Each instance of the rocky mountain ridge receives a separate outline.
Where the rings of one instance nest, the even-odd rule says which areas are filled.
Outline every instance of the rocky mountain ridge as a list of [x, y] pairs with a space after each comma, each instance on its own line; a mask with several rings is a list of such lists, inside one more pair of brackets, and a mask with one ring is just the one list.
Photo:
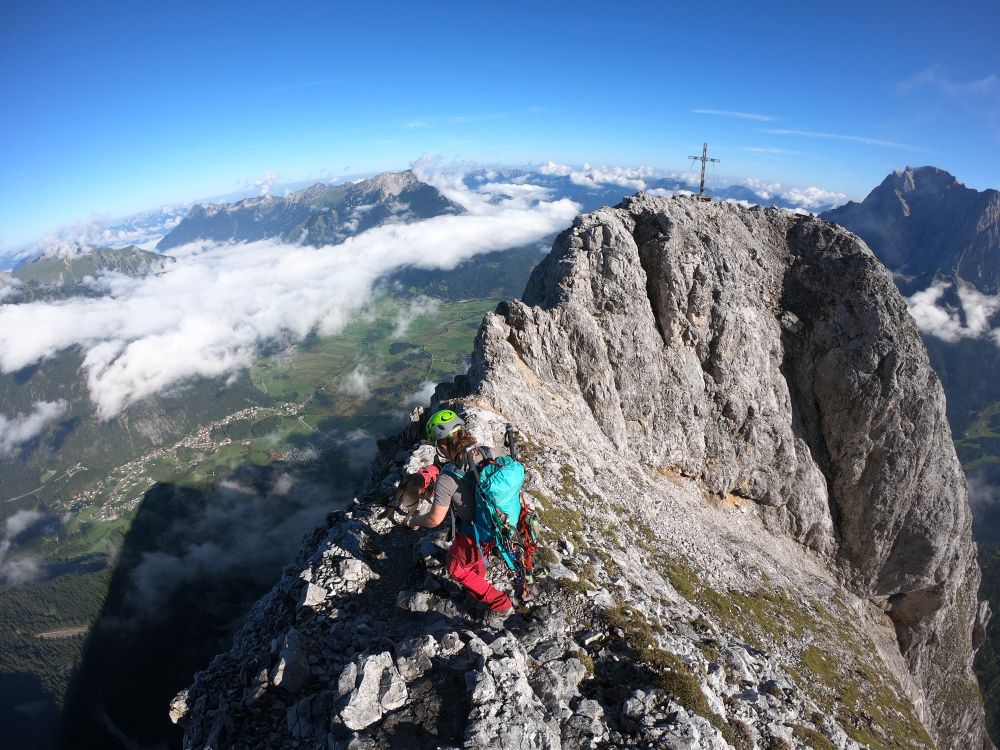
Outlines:
[[1000, 291], [1000, 192], [993, 190], [978, 191], [967, 187], [946, 171], [935, 167], [926, 166], [917, 168], [911, 167], [893, 172], [860, 203], [851, 202], [823, 213], [821, 217], [840, 224], [857, 234], [871, 246], [888, 267], [904, 277], [907, 289], [918, 290], [926, 287], [936, 275], [961, 280], [976, 287], [981, 292], [994, 294]]
[[480, 621], [442, 571], [443, 531], [421, 537], [380, 518], [374, 501], [431, 456], [407, 434], [384, 448], [362, 502], [315, 532], [270, 595], [257, 605], [231, 651], [218, 657], [175, 702], [172, 715], [186, 726], [186, 747], [394, 747], [403, 742], [417, 746], [520, 747], [902, 747], [990, 747], [971, 667], [974, 634], [982, 619], [964, 484], [944, 417], [944, 396], [891, 277], [856, 237], [825, 222], [780, 211], [640, 195], [578, 219], [534, 273], [522, 300], [503, 305], [482, 324], [469, 375], [439, 389], [435, 398], [463, 407], [477, 436], [496, 446], [507, 419], [521, 430], [530, 491], [547, 526], [549, 577], [527, 609], [499, 628]]
[[418, 180], [412, 171], [381, 174], [367, 180], [335, 185], [316, 184], [283, 197], [265, 195], [225, 204], [199, 204], [157, 244], [157, 250], [164, 250], [197, 240], [210, 240], [218, 242], [243, 242], [274, 238], [282, 241], [314, 245], [337, 244], [372, 227], [392, 221], [409, 221], [463, 211], [459, 206], [446, 198], [435, 188]]
[[94, 276], [102, 272], [116, 272], [131, 276], [142, 276], [159, 271], [175, 261], [173, 257], [163, 256], [131, 245], [123, 248], [98, 247], [71, 255], [57, 256], [44, 255], [21, 263], [13, 269], [12, 276], [25, 284], [44, 287], [59, 287], [79, 284], [88, 276]]

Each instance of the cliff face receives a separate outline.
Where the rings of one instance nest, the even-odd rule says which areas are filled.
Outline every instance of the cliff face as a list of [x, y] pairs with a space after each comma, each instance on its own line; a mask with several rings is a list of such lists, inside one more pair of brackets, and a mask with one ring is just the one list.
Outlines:
[[[971, 666], [978, 580], [964, 485], [944, 415], [944, 395], [889, 274], [854, 235], [822, 221], [770, 210], [639, 196], [578, 219], [534, 273], [523, 296], [484, 319], [469, 375], [437, 393], [465, 408], [480, 439], [498, 446], [503, 420], [517, 424], [524, 440], [529, 492], [543, 508], [552, 577], [539, 586], [533, 606], [498, 631], [475, 620], [460, 592], [440, 573], [445, 543], [432, 535], [414, 548], [412, 533], [375, 518], [369, 505], [332, 517], [253, 615], [230, 653], [219, 658], [174, 705], [191, 747], [256, 746], [290, 733], [308, 746], [425, 744], [520, 747], [657, 744], [675, 747], [814, 747], [819, 732], [837, 747], [989, 747]], [[375, 498], [429, 456], [405, 436], [375, 464], [368, 498]]]

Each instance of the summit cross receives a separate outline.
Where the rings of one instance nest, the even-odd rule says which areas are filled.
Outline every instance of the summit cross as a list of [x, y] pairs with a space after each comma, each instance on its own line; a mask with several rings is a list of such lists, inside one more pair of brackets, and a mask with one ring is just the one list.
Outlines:
[[690, 156], [689, 158], [694, 161], [701, 161], [701, 170], [700, 183], [699, 198], [704, 199], [704, 194], [705, 172], [707, 162], [719, 162], [720, 160], [716, 158], [709, 158], [707, 155], [707, 143], [703, 143], [703, 152], [701, 156]]

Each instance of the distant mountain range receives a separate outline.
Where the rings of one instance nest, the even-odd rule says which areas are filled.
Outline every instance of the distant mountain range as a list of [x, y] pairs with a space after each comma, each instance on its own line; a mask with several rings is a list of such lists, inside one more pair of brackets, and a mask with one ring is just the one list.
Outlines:
[[174, 262], [173, 257], [165, 256], [130, 245], [119, 249], [100, 247], [87, 252], [69, 256], [46, 255], [23, 262], [14, 267], [11, 275], [25, 284], [63, 286], [81, 283], [88, 276], [93, 277], [102, 272], [117, 272], [132, 276], [140, 276], [157, 271]]
[[1000, 192], [993, 190], [978, 191], [968, 188], [945, 170], [928, 166], [894, 171], [860, 203], [852, 202], [822, 213], [822, 217], [846, 227], [864, 239], [886, 265], [902, 277], [900, 285], [904, 293], [926, 288], [935, 276], [961, 279], [985, 293], [996, 294], [1000, 289]]
[[[616, 205], [625, 197], [641, 190], [657, 194], [668, 194], [697, 192], [697, 187], [683, 177], [647, 174], [642, 170], [608, 170], [590, 167], [578, 170], [558, 166], [535, 169], [479, 169], [467, 174], [464, 181], [470, 189], [482, 189], [484, 185], [495, 184], [502, 193], [504, 184], [536, 186], [548, 190], [552, 198], [568, 198], [580, 204], [582, 213], [607, 205]], [[717, 200], [726, 200], [768, 206], [773, 205], [792, 210], [823, 211], [841, 203], [846, 196], [820, 191], [807, 197], [804, 191], [781, 191], [779, 184], [755, 188], [744, 183], [722, 186], [706, 187], [706, 194]]]
[[284, 197], [262, 196], [225, 204], [199, 204], [193, 207], [187, 216], [156, 245], [162, 251], [197, 240], [210, 240], [218, 242], [242, 242], [273, 238], [286, 242], [313, 245], [338, 244], [349, 237], [390, 221], [412, 221], [461, 212], [461, 207], [446, 198], [436, 189], [418, 180], [412, 171], [383, 174], [355, 183], [330, 186], [318, 183]]
[[[335, 185], [316, 184], [283, 197], [261, 196], [230, 203], [195, 205], [184, 219], [155, 246], [162, 251], [196, 240], [234, 242], [270, 239], [312, 245], [336, 244], [369, 228], [393, 221], [412, 221], [450, 213], [461, 213], [463, 209], [430, 185], [420, 181], [412, 170], [379, 175], [359, 182]], [[604, 205], [613, 205], [638, 190], [669, 193], [691, 190], [691, 184], [679, 177], [655, 177], [642, 172], [596, 171], [592, 168], [578, 171], [567, 168], [530, 170], [501, 168], [473, 170], [465, 175], [464, 182], [472, 191], [494, 186], [499, 195], [510, 195], [512, 190], [534, 188], [544, 190], [551, 199], [568, 198], [580, 204], [582, 212]], [[832, 194], [805, 199], [742, 185], [730, 185], [705, 191], [715, 199], [820, 211], [838, 203], [839, 197]]]

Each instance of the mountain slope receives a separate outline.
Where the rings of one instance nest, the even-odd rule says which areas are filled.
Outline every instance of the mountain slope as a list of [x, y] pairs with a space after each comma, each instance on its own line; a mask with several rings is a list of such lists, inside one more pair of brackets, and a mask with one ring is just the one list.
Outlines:
[[392, 221], [408, 221], [461, 212], [461, 208], [444, 197], [433, 187], [419, 181], [412, 171], [384, 174], [355, 183], [330, 186], [319, 183], [284, 197], [262, 196], [233, 203], [196, 205], [182, 221], [158, 243], [157, 249], [164, 250], [197, 240], [209, 240], [219, 242], [244, 242], [272, 238], [287, 242], [315, 245], [336, 244], [367, 229]]
[[863, 238], [889, 268], [913, 279], [912, 289], [925, 288], [935, 274], [960, 278], [986, 293], [996, 293], [1000, 288], [1000, 192], [995, 190], [977, 191], [966, 187], [946, 171], [929, 166], [893, 172], [860, 203], [851, 202], [823, 213], [822, 217], [846, 227]]
[[68, 286], [81, 283], [86, 276], [95, 276], [101, 272], [117, 272], [132, 276], [139, 276], [155, 272], [172, 263], [175, 259], [131, 246], [118, 249], [102, 247], [70, 256], [58, 256], [44, 255], [18, 265], [13, 270], [12, 275], [26, 285], [43, 286]]
[[[218, 657], [175, 702], [172, 714], [186, 726], [186, 747], [253, 747], [302, 741], [306, 745], [524, 747], [665, 745], [683, 747], [989, 747], [971, 665], [978, 575], [961, 472], [950, 441], [942, 391], [891, 277], [857, 238], [824, 222], [770, 210], [640, 196], [576, 220], [533, 274], [523, 298], [484, 318], [469, 374], [436, 394], [465, 410], [479, 438], [498, 446], [505, 419], [521, 429], [530, 492], [543, 509], [552, 574], [527, 612], [500, 629], [477, 622], [460, 592], [441, 573], [442, 535], [420, 538], [379, 518], [368, 504], [334, 516], [310, 538], [271, 594], [258, 603], [231, 651]], [[368, 501], [390, 490], [400, 474], [430, 460], [428, 448], [413, 448], [416, 426], [376, 459]]]

